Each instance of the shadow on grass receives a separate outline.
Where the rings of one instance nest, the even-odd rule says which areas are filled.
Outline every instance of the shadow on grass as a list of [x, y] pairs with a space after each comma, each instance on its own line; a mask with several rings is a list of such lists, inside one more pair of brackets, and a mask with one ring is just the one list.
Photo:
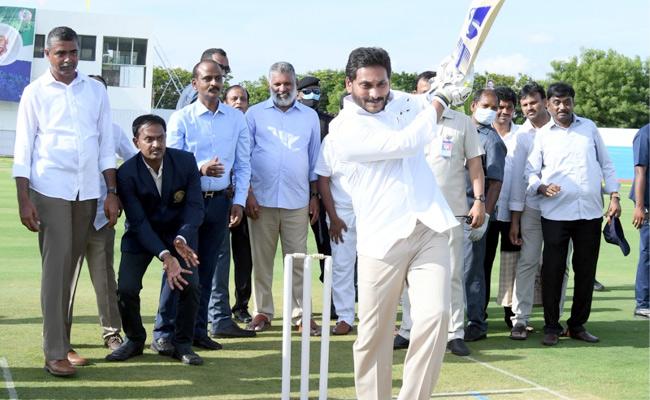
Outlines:
[[[57, 378], [49, 375], [41, 368], [12, 366], [11, 371], [19, 399], [159, 399], [210, 398], [229, 399], [235, 397], [242, 399], [279, 399], [281, 380], [281, 339], [258, 337], [254, 339], [223, 341], [224, 349], [219, 351], [203, 351], [195, 349], [204, 359], [204, 366], [186, 366], [175, 360], [154, 354], [149, 350], [145, 350], [145, 354], [123, 362], [108, 362], [101, 358], [90, 358], [91, 365], [77, 369], [77, 376], [70, 378]], [[352, 342], [355, 338], [351, 336], [343, 340], [330, 341], [330, 355], [338, 352], [337, 362], [329, 365], [329, 387], [353, 391], [354, 386], [352, 358]], [[320, 343], [315, 339], [311, 343], [310, 354], [311, 362], [310, 387], [313, 392], [318, 390]], [[298, 336], [292, 343], [292, 390], [298, 392], [300, 371], [300, 344]]]

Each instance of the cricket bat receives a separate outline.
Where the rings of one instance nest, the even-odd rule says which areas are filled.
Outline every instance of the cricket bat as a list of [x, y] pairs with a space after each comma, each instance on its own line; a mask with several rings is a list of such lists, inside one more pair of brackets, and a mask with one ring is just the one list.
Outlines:
[[452, 63], [460, 73], [466, 76], [474, 62], [479, 51], [491, 27], [494, 20], [505, 0], [472, 0], [467, 14], [462, 26], [456, 48], [452, 54]]

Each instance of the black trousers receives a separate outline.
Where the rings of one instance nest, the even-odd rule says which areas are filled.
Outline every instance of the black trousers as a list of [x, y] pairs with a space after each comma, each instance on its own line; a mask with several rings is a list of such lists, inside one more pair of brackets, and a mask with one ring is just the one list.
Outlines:
[[589, 318], [593, 293], [593, 289], [600, 246], [602, 218], [587, 220], [561, 221], [551, 220], [541, 217], [542, 229], [544, 242], [543, 257], [544, 262], [541, 270], [542, 286], [542, 295], [545, 323], [544, 332], [560, 334], [563, 329], [559, 321], [559, 306], [565, 272], [569, 241], [573, 242], [573, 252], [572, 263], [574, 274], [574, 291], [571, 315], [567, 322], [568, 328], [573, 332], [577, 333], [585, 330], [584, 325]]
[[[122, 252], [119, 271], [118, 286], [118, 305], [122, 321], [123, 329], [126, 336], [131, 341], [144, 344], [146, 337], [146, 331], [142, 323], [140, 308], [140, 292], [142, 288], [142, 280], [148, 266], [153, 258], [150, 254], [141, 254]], [[179, 294], [179, 300], [175, 320], [175, 331], [173, 343], [176, 349], [183, 353], [191, 349], [195, 322], [199, 305], [199, 296], [200, 292], [198, 271], [194, 268], [191, 274], [183, 274], [183, 278], [189, 282]], [[170, 296], [172, 292], [167, 285], [161, 292], [160, 304], [164, 304], [165, 297]], [[172, 252], [183, 268], [187, 268], [181, 257]]]
[[491, 219], [486, 234], [486, 246], [484, 264], [486, 292], [485, 293], [485, 314], [487, 320], [487, 308], [490, 300], [491, 280], [491, 274], [500, 236], [500, 251], [511, 252], [518, 252], [522, 248], [512, 243], [509, 238], [509, 233], [511, 222], [498, 221], [496, 218], [493, 222]]
[[243, 311], [247, 310], [252, 291], [252, 283], [251, 279], [252, 269], [252, 259], [250, 242], [247, 219], [244, 213], [240, 224], [230, 230], [231, 236], [232, 255], [234, 266], [235, 302], [232, 311], [240, 310]]
[[[326, 218], [326, 213], [325, 208], [320, 199], [320, 206], [319, 219], [311, 226], [314, 236], [318, 252], [324, 255], [331, 255], [331, 249], [330, 240]], [[319, 281], [323, 282], [324, 270], [324, 260], [320, 260], [320, 267], [321, 273], [319, 277]]]

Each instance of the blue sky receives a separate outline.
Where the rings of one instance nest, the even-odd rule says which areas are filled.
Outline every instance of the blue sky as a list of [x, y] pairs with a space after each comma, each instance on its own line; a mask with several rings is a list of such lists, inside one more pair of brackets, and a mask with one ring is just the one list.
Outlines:
[[[228, 52], [235, 81], [255, 79], [265, 74], [269, 65], [278, 60], [290, 61], [299, 73], [326, 68], [343, 69], [350, 50], [359, 46], [381, 46], [390, 52], [394, 71], [418, 72], [435, 67], [453, 48], [470, 0], [444, 1], [339, 1], [237, 1], [225, 2], [205, 0], [1, 0], [0, 4], [103, 14], [126, 15], [147, 17], [151, 23], [153, 44], [160, 44], [172, 65], [190, 69], [206, 47], [222, 47]], [[581, 48], [613, 49], [629, 56], [650, 57], [650, 0], [596, 0], [592, 1], [552, 0], [538, 1], [506, 0], [477, 59], [476, 70], [515, 75], [520, 72], [541, 80], [550, 70], [550, 61], [566, 59], [579, 54]], [[154, 64], [161, 64], [156, 56]]]

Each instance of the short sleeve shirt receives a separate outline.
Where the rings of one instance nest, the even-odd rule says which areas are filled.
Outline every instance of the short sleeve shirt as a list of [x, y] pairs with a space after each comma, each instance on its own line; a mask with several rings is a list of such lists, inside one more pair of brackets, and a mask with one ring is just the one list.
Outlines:
[[[640, 129], [636, 134], [633, 140], [633, 147], [634, 167], [639, 166], [646, 167], [646, 186], [644, 196], [644, 203], [645, 209], [649, 207], [649, 200], [650, 195], [648, 186], [650, 181], [649, 149], [650, 145], [650, 124], [647, 124]], [[635, 202], [634, 187], [633, 184], [630, 194], [630, 198]]]

